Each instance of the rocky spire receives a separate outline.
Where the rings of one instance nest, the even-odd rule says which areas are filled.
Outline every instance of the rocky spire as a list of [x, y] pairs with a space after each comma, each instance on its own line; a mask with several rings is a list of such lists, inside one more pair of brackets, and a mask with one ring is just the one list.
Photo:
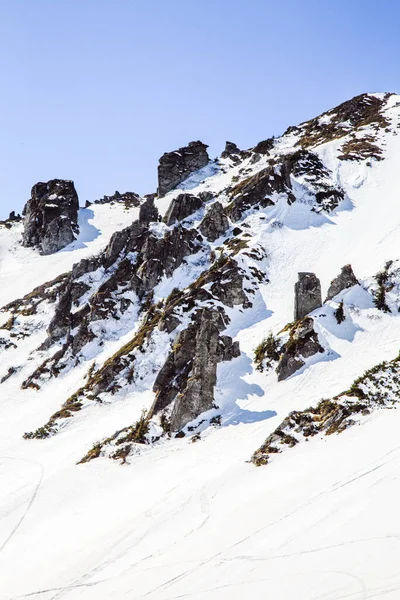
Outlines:
[[78, 196], [72, 181], [55, 179], [46, 183], [40, 182], [33, 186], [30, 199], [24, 207], [24, 231], [22, 241], [23, 246], [37, 248], [41, 254], [46, 255], [54, 253], [63, 248], [75, 240], [75, 234], [79, 233], [78, 220], [78, 213], [79, 205]]
[[301, 319], [314, 310], [322, 306], [321, 283], [314, 273], [306, 272], [298, 272], [299, 279], [295, 286], [295, 296], [294, 317], [295, 321]]

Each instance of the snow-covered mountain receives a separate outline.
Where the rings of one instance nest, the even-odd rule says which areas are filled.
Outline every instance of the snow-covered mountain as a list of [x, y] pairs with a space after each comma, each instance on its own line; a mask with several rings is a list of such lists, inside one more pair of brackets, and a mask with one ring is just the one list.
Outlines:
[[220, 158], [210, 161], [204, 143], [196, 142], [160, 157], [158, 195], [117, 194], [75, 211], [76, 195], [72, 182], [53, 181], [35, 186], [23, 220], [13, 219], [0, 224], [0, 556], [0, 598], [83, 598], [232, 599], [273, 597], [279, 600], [399, 598], [397, 507], [400, 455], [397, 440], [400, 381], [400, 216], [397, 168], [400, 163], [400, 95], [367, 93], [246, 151], [228, 142]]

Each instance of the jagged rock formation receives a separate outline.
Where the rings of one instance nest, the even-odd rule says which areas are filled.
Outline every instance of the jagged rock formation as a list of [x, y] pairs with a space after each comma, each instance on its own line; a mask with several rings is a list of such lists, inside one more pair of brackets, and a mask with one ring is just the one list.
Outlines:
[[[346, 148], [348, 142], [342, 147], [343, 155], [339, 156], [341, 160], [365, 159], [381, 153], [381, 149], [372, 143], [376, 138], [370, 134], [355, 137], [354, 133], [367, 125], [376, 131], [387, 128], [390, 124], [381, 111], [391, 94], [387, 94], [383, 97], [369, 94], [361, 94], [324, 113], [313, 119], [301, 124], [297, 127], [289, 127], [285, 133], [298, 135], [297, 145], [307, 148], [322, 144], [346, 136], [350, 131], [353, 135], [350, 149]], [[367, 146], [368, 153], [362, 151]]]
[[281, 165], [280, 170], [273, 167], [268, 167], [236, 185], [231, 191], [232, 202], [227, 206], [227, 215], [235, 222], [240, 221], [246, 211], [252, 208], [273, 206], [274, 203], [271, 197], [275, 193], [287, 193], [289, 198], [294, 199], [291, 195], [291, 185], [289, 173], [285, 166]]
[[265, 154], [269, 154], [272, 149], [274, 148], [275, 139], [272, 137], [258, 143], [253, 149], [254, 153]]
[[[132, 386], [141, 375], [139, 358], [150, 346], [157, 331], [172, 334], [170, 352], [164, 365], [159, 365], [159, 375], [154, 386], [157, 396], [150, 414], [154, 416], [167, 409], [171, 415], [173, 427], [177, 429], [183, 426], [185, 419], [191, 420], [213, 405], [216, 367], [219, 362], [239, 356], [239, 347], [230, 337], [220, 334], [230, 321], [221, 305], [214, 307], [212, 303], [216, 301], [228, 307], [239, 306], [248, 309], [251, 305], [244, 290], [245, 275], [232, 258], [223, 257], [208, 269], [185, 291], [178, 290], [167, 299], [164, 306], [151, 305], [144, 315], [141, 326], [134, 337], [89, 378], [85, 386], [72, 395], [44, 426], [26, 437], [47, 437], [56, 433], [60, 419], [69, 418], [86, 404], [99, 398], [101, 394], [118, 392], [123, 381]], [[61, 367], [60, 359], [65, 360], [67, 348], [72, 347], [74, 357], [80, 348], [75, 348], [80, 335], [79, 331], [56, 352], [56, 363], [47, 361], [24, 383], [24, 387], [37, 386], [44, 372], [48, 374], [59, 374]], [[174, 337], [173, 332], [180, 325], [185, 314], [188, 325]], [[86, 321], [83, 338], [86, 344], [91, 338], [86, 338], [89, 329]], [[246, 291], [253, 293], [254, 284], [247, 280]], [[65, 317], [64, 311], [59, 317], [60, 327], [64, 327]]]
[[[224, 563], [224, 580], [244, 583], [237, 595], [264, 598], [266, 571], [278, 562], [264, 559], [284, 555], [279, 573], [269, 573], [268, 591], [272, 597], [309, 598], [311, 571], [314, 597], [357, 596], [357, 581], [341, 575], [344, 565], [377, 592], [394, 587], [397, 565], [392, 523], [396, 522], [397, 473], [400, 468], [397, 435], [400, 418], [400, 359], [379, 365], [352, 384], [355, 374], [397, 354], [400, 331], [400, 266], [396, 225], [399, 215], [396, 172], [400, 151], [400, 96], [387, 100], [381, 115], [390, 125], [379, 125], [382, 94], [377, 102], [362, 98], [352, 105], [359, 114], [369, 105], [358, 129], [339, 119], [335, 111], [296, 131], [210, 163], [161, 199], [144, 196], [134, 210], [125, 210], [117, 199], [79, 214], [93, 222], [66, 251], [45, 258], [16, 244], [24, 225], [10, 220], [11, 230], [0, 226], [0, 299], [0, 367], [0, 443], [4, 542], [31, 504], [32, 509], [0, 556], [9, 561], [0, 585], [6, 598], [15, 598], [50, 589], [69, 590], [77, 579], [100, 584], [80, 591], [83, 596], [127, 597], [181, 596], [189, 586], [225, 598], [237, 588], [217, 586], [214, 559], [193, 572], [207, 539], [213, 547], [208, 555], [236, 560]], [[326, 297], [332, 273], [334, 298], [293, 324], [291, 311], [298, 264], [321, 277]], [[201, 207], [187, 216], [178, 210], [171, 226], [162, 221], [171, 199], [183, 193], [202, 201]], [[80, 528], [87, 544], [98, 544], [98, 560], [82, 557]], [[349, 288], [351, 277], [336, 276], [351, 258], [360, 284]], [[365, 138], [371, 134], [383, 160], [374, 161]], [[275, 461], [264, 482], [251, 469]], [[127, 568], [141, 561], [155, 578]], [[273, 524], [273, 541], [266, 545], [261, 534]], [[162, 538], [163, 543], [151, 543], [148, 527]], [[49, 551], [47, 531], [58, 532]], [[12, 566], [17, 564], [21, 582], [14, 582]], [[282, 572], [300, 573], [301, 577], [281, 579]], [[48, 579], [37, 567], [51, 565]], [[235, 498], [235, 492], [246, 487], [246, 498]], [[53, 500], [55, 493], [65, 499], [62, 508]], [[330, 272], [333, 258], [339, 257], [337, 272]], [[109, 556], [118, 578], [110, 577]], [[381, 551], [382, 561], [367, 561]], [[158, 567], [177, 563], [175, 571]], [[85, 579], [95, 566], [96, 578]], [[373, 502], [362, 503], [369, 492]]]
[[229, 360], [240, 355], [238, 342], [233, 343], [232, 338], [228, 336], [220, 336], [220, 332], [225, 328], [225, 322], [218, 310], [212, 310], [205, 308], [195, 314], [189, 327], [178, 334], [165, 364], [158, 374], [154, 384], [156, 398], [152, 411], [156, 413], [165, 409], [174, 401], [171, 417], [171, 431], [178, 431], [189, 422], [213, 407], [217, 367], [218, 362]]
[[186, 146], [172, 152], [165, 153], [159, 160], [158, 173], [158, 194], [160, 198], [175, 188], [191, 174], [207, 165], [209, 161], [209, 157], [207, 151], [208, 146], [200, 141], [193, 141]]
[[358, 281], [355, 276], [350, 264], [343, 266], [341, 272], [337, 277], [333, 279], [328, 290], [326, 300], [331, 300], [335, 296], [345, 289], [353, 286], [358, 284]]
[[[45, 437], [57, 432], [61, 422], [95, 402], [101, 402], [135, 389], [146, 379], [146, 389], [153, 389], [156, 397], [147, 417], [151, 427], [158, 426], [162, 415], [169, 421], [169, 431], [188, 430], [186, 424], [214, 406], [214, 390], [218, 363], [238, 356], [238, 346], [224, 332], [232, 316], [252, 308], [252, 295], [268, 278], [268, 235], [285, 224], [285, 215], [298, 210], [327, 213], [334, 211], [346, 196], [339, 178], [311, 148], [310, 138], [322, 128], [327, 135], [327, 121], [292, 129], [282, 144], [272, 138], [261, 142], [247, 152], [228, 141], [222, 156], [229, 159], [210, 166], [209, 175], [195, 190], [174, 197], [161, 223], [154, 195], [145, 196], [144, 201], [133, 193], [115, 194], [94, 202], [99, 204], [127, 202], [140, 207], [137, 221], [113, 235], [107, 247], [99, 255], [81, 260], [59, 281], [49, 282], [40, 293], [27, 296], [10, 308], [11, 318], [4, 324], [0, 347], [9, 348], [16, 346], [37, 327], [47, 328], [47, 338], [34, 353], [36, 369], [30, 373], [26, 367], [19, 383], [24, 388], [39, 389], [53, 378], [69, 372], [72, 366], [95, 360], [76, 393], [66, 400], [45, 426], [27, 437]], [[320, 282], [313, 273], [301, 273], [296, 288], [295, 323], [264, 343], [264, 353], [259, 362], [261, 370], [276, 370], [280, 382], [307, 365], [309, 357], [329, 351], [329, 347], [312, 318], [306, 316], [322, 304]], [[189, 146], [163, 156], [159, 165], [160, 195], [167, 193], [196, 170], [208, 163], [206, 145], [193, 141]], [[392, 298], [392, 267], [388, 266], [376, 279], [371, 293], [382, 310], [395, 310], [397, 300]], [[347, 265], [332, 283], [328, 295], [348, 287], [355, 278]], [[131, 332], [130, 342], [119, 346], [111, 357], [103, 360], [103, 345], [110, 340], [114, 343]], [[361, 119], [380, 119], [378, 103], [360, 100], [362, 105], [375, 105]], [[334, 113], [334, 135], [344, 133]], [[46, 308], [48, 313], [42, 325], [38, 325], [40, 316]], [[324, 221], [317, 215], [310, 215], [316, 224]], [[17, 368], [4, 376], [12, 377], [18, 372]], [[29, 323], [24, 320], [28, 315], [36, 318]], [[351, 319], [351, 309], [347, 305], [346, 314]], [[291, 207], [297, 201], [302, 207]]]
[[152, 195], [148, 195], [143, 203], [140, 207], [139, 216], [139, 223], [144, 224], [142, 225], [147, 225], [158, 220], [159, 218], [158, 210], [154, 203], [155, 196], [153, 193]]
[[106, 195], [102, 198], [92, 201], [86, 201], [85, 206], [86, 208], [91, 206], [93, 204], [111, 204], [120, 203], [124, 204], [127, 208], [136, 207], [140, 205], [140, 196], [133, 192], [126, 192], [121, 194], [118, 190], [113, 195], [109, 196]]
[[200, 225], [199, 228], [202, 234], [211, 242], [213, 242], [226, 232], [229, 227], [229, 221], [225, 214], [222, 204], [217, 201], [210, 207]]
[[17, 212], [13, 211], [11, 211], [7, 220], [0, 220], [0, 226], [4, 226], [8, 229], [9, 229], [16, 223], [20, 222], [22, 219], [21, 215], [15, 213]]
[[177, 222], [183, 221], [186, 218], [198, 210], [203, 206], [203, 202], [200, 197], [189, 194], [180, 194], [175, 198], [173, 199], [164, 217], [164, 221], [168, 226], [173, 225]]
[[[45, 369], [52, 375], [59, 373], [72, 358], [79, 361], [79, 354], [85, 345], [104, 333], [101, 323], [110, 320], [126, 322], [129, 328], [129, 316], [135, 309], [136, 302], [145, 302], [147, 295], [152, 291], [163, 275], [169, 277], [188, 255], [197, 252], [201, 247], [201, 237], [196, 230], [183, 228], [179, 226], [159, 237], [151, 232], [148, 221], [151, 217], [158, 218], [158, 212], [154, 204], [154, 198], [150, 197], [141, 207], [139, 219], [126, 229], [114, 235], [106, 249], [101, 255], [81, 261], [74, 266], [63, 289], [60, 293], [54, 315], [47, 329], [48, 337], [40, 348], [46, 350], [61, 342], [62, 348], [57, 350], [53, 357], [46, 359]], [[36, 386], [43, 372], [44, 365], [40, 365], [23, 383], [23, 387]], [[107, 277], [96, 284], [96, 273], [105, 272]]]
[[54, 253], [71, 243], [79, 232], [78, 223], [78, 212], [79, 206], [78, 197], [72, 181], [55, 179], [45, 183], [37, 183], [32, 189], [31, 198], [24, 207], [24, 230], [22, 242], [24, 246], [38, 248], [40, 253], [45, 255]]
[[295, 285], [294, 319], [297, 321], [316, 309], [322, 306], [322, 302], [321, 285], [319, 280], [314, 273], [304, 272], [300, 272], [298, 275], [299, 279]]
[[22, 217], [21, 216], [20, 214], [16, 214], [15, 211], [11, 211], [8, 218], [8, 221], [20, 221]]
[[317, 155], [307, 150], [299, 150], [291, 154], [282, 156], [270, 162], [269, 166], [244, 179], [229, 190], [231, 201], [227, 208], [227, 214], [235, 222], [241, 220], [248, 210], [266, 208], [275, 204], [278, 195], [285, 195], [290, 206], [296, 199], [293, 190], [293, 178], [297, 179], [307, 188], [310, 195], [314, 197], [314, 205], [312, 209], [315, 212], [329, 212], [335, 209], [344, 198], [344, 193], [340, 186], [333, 183], [332, 174], [323, 164]]
[[257, 466], [265, 465], [269, 462], [271, 455], [281, 452], [288, 447], [293, 447], [301, 441], [322, 433], [327, 436], [336, 433], [341, 433], [358, 422], [363, 417], [378, 409], [391, 408], [399, 402], [400, 386], [400, 356], [389, 362], [384, 362], [367, 371], [359, 378], [355, 380], [349, 389], [331, 399], [320, 401], [317, 406], [309, 408], [303, 411], [293, 411], [287, 416], [273, 433], [269, 435], [262, 446], [254, 452], [250, 460]]
[[238, 148], [236, 144], [229, 141], [226, 141], [225, 148], [223, 152], [221, 154], [221, 158], [230, 158], [240, 154], [241, 152], [239, 148]]
[[314, 321], [311, 317], [306, 317], [294, 324], [290, 331], [289, 339], [286, 344], [282, 347], [279, 361], [276, 370], [278, 377], [278, 381], [285, 380], [305, 365], [305, 358], [309, 358], [319, 352], [324, 352], [323, 348], [319, 342], [317, 334], [314, 329]]

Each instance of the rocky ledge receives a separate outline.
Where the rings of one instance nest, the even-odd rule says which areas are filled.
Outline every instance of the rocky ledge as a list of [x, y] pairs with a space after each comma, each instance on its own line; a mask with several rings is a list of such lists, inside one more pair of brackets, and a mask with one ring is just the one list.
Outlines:
[[207, 151], [208, 146], [200, 141], [193, 141], [188, 144], [188, 146], [182, 147], [175, 151], [166, 153], [159, 159], [158, 174], [158, 193], [159, 197], [163, 197], [167, 193], [175, 188], [191, 174], [207, 165], [209, 161], [209, 157]]

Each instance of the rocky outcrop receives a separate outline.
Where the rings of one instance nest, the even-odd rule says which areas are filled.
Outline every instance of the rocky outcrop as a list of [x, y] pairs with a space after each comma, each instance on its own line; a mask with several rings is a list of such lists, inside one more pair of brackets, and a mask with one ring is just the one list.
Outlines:
[[221, 154], [221, 158], [229, 158], [231, 157], [240, 155], [240, 150], [236, 144], [229, 141], [226, 141], [225, 148], [223, 152]]
[[[274, 205], [278, 195], [285, 195], [288, 205], [292, 204], [296, 199], [293, 190], [292, 178], [301, 178], [300, 184], [307, 188], [308, 194], [314, 198], [314, 205], [311, 210], [315, 212], [329, 212], [335, 209], [344, 198], [344, 190], [335, 183], [332, 174], [324, 165], [317, 155], [304, 148], [291, 154], [271, 159], [268, 166], [250, 177], [241, 181], [227, 191], [232, 200], [227, 209], [228, 216], [234, 221], [239, 221], [248, 210], [264, 208]], [[260, 158], [261, 151], [267, 152], [266, 147], [272, 147], [267, 140], [253, 149], [253, 159]], [[265, 143], [265, 148], [261, 145]]]
[[217, 364], [222, 361], [229, 360], [240, 355], [238, 342], [233, 342], [229, 336], [221, 336], [220, 332], [226, 327], [221, 311], [204, 308], [196, 313], [191, 324], [176, 337], [172, 350], [154, 382], [154, 389], [156, 397], [152, 412], [157, 413], [165, 409], [174, 401], [171, 417], [171, 431], [178, 431], [188, 423], [205, 411], [214, 407], [214, 389], [216, 382]]
[[285, 380], [306, 364], [304, 359], [325, 351], [319, 342], [317, 334], [314, 329], [314, 321], [311, 317], [306, 317], [294, 324], [290, 332], [289, 339], [280, 351], [281, 355], [276, 370], [278, 377], [278, 381]]
[[157, 207], [155, 205], [154, 200], [155, 196], [154, 194], [148, 195], [143, 203], [140, 207], [139, 216], [139, 223], [147, 225], [151, 222], [158, 221], [159, 216]]
[[165, 153], [159, 160], [158, 173], [158, 193], [159, 197], [163, 197], [167, 193], [175, 188], [191, 174], [207, 165], [209, 161], [209, 157], [207, 151], [208, 146], [200, 141], [193, 141], [186, 146], [172, 152]]
[[[243, 270], [232, 257], [222, 256], [194, 282], [183, 290], [176, 289], [166, 298], [165, 303], [150, 304], [152, 287], [142, 303], [143, 315], [134, 337], [122, 347], [96, 371], [90, 373], [83, 387], [65, 401], [60, 410], [56, 412], [42, 428], [28, 434], [28, 437], [46, 437], [57, 432], [60, 420], [71, 417], [73, 413], [80, 410], [85, 399], [101, 400], [99, 395], [105, 393], [114, 394], [124, 386], [139, 383], [148, 369], [149, 352], [159, 335], [156, 331], [171, 334], [184, 320], [185, 326], [175, 339], [164, 365], [161, 354], [156, 360], [157, 370], [153, 364], [154, 382], [158, 370], [156, 389], [157, 397], [150, 415], [158, 420], [164, 409], [172, 416], [173, 427], [180, 428], [186, 419], [191, 420], [213, 406], [216, 369], [218, 363], [238, 356], [239, 346], [231, 338], [221, 334], [231, 321], [222, 306], [232, 306], [252, 307], [247, 295], [254, 292], [259, 283]], [[91, 295], [78, 311], [71, 311], [68, 282], [57, 309], [57, 319], [52, 321], [51, 330], [59, 341], [61, 336], [66, 336], [62, 348], [51, 358], [46, 360], [24, 383], [25, 387], [38, 387], [45, 372], [46, 378], [59, 375], [65, 366], [77, 361], [82, 347], [96, 336], [95, 321], [98, 315], [109, 318], [120, 309], [121, 295], [124, 291], [122, 277], [114, 279], [118, 270], [113, 268], [111, 277]], [[197, 251], [197, 231], [179, 227], [167, 232], [167, 239], [178, 240], [183, 252], [186, 247], [186, 254]], [[175, 267], [179, 266], [180, 255], [177, 248], [169, 253], [164, 246], [165, 238], [158, 238], [161, 259], [155, 263], [162, 262], [162, 267], [170, 276]], [[131, 279], [124, 279], [130, 287], [133, 274], [141, 272], [141, 258], [131, 266]], [[76, 274], [81, 273], [83, 266], [78, 265], [73, 268]], [[84, 283], [74, 281], [70, 290], [73, 297], [74, 285]], [[154, 287], [156, 281], [148, 279], [148, 284]], [[185, 246], [188, 240], [192, 240], [191, 245]]]
[[11, 211], [7, 220], [0, 220], [0, 226], [4, 226], [8, 229], [12, 229], [13, 225], [21, 221], [22, 219], [21, 215], [16, 213], [15, 211]]
[[275, 139], [272, 137], [258, 143], [252, 150], [257, 153], [262, 154], [269, 154], [272, 149], [274, 148]]
[[123, 204], [128, 208], [140, 206], [140, 196], [133, 192], [126, 192], [121, 194], [118, 190], [113, 195], [109, 196], [106, 195], [102, 198], [92, 201], [86, 201], [85, 208], [89, 207], [93, 204], [114, 204], [118, 203]]
[[400, 397], [400, 356], [391, 361], [378, 364], [353, 382], [349, 389], [330, 399], [323, 399], [316, 405], [301, 411], [293, 411], [285, 418], [275, 430], [253, 454], [251, 460], [256, 466], [267, 465], [271, 456], [293, 447], [297, 444], [314, 436], [338, 434], [355, 425], [364, 417], [376, 410], [391, 409], [397, 405]]
[[78, 224], [78, 212], [79, 206], [78, 197], [72, 181], [54, 179], [46, 183], [37, 183], [32, 189], [31, 198], [26, 204], [23, 212], [24, 216], [24, 231], [22, 241], [24, 246], [37, 248], [41, 254], [46, 255], [57, 252], [75, 240], [76, 235], [79, 231]]
[[[103, 319], [112, 318], [119, 320], [121, 315], [128, 309], [132, 302], [129, 298], [129, 293], [134, 292], [140, 301], [153, 289], [163, 275], [170, 276], [186, 256], [197, 251], [200, 247], [200, 236], [195, 230], [178, 227], [166, 233], [164, 237], [158, 238], [149, 231], [148, 224], [135, 221], [130, 227], [112, 236], [109, 245], [101, 256], [93, 259], [85, 259], [73, 267], [68, 286], [57, 305], [54, 317], [48, 329], [49, 338], [46, 342], [47, 346], [70, 333], [71, 329], [75, 330], [74, 336], [70, 337], [69, 343], [74, 345], [75, 355], [93, 336], [89, 334], [89, 324]], [[90, 289], [85, 283], [76, 280], [85, 274], [93, 271], [100, 267], [110, 270], [105, 281], [93, 289], [86, 302], [80, 303], [79, 299]], [[154, 209], [153, 200], [149, 198], [143, 219]], [[79, 309], [72, 311], [72, 302], [77, 302]], [[132, 258], [132, 253], [138, 253], [138, 258]]]
[[358, 284], [358, 281], [355, 276], [350, 264], [343, 266], [341, 272], [337, 277], [333, 279], [329, 287], [326, 300], [330, 300], [342, 291], [353, 286]]
[[163, 220], [168, 226], [173, 225], [177, 222], [182, 221], [197, 211], [203, 206], [203, 202], [200, 197], [189, 194], [180, 194], [172, 200], [166, 213]]
[[268, 167], [236, 185], [230, 192], [230, 195], [233, 199], [227, 208], [227, 214], [235, 222], [240, 220], [245, 212], [250, 209], [263, 208], [275, 205], [271, 196], [276, 193], [286, 193], [290, 202], [294, 201], [294, 197], [291, 191], [290, 171], [286, 162], [284, 163], [278, 167]]
[[199, 227], [202, 234], [211, 242], [213, 242], [226, 232], [229, 227], [229, 222], [222, 205], [220, 202], [216, 201], [209, 209], [206, 214]]
[[298, 275], [299, 279], [295, 286], [294, 318], [297, 321], [307, 315], [314, 310], [322, 306], [321, 283], [314, 273], [306, 272], [300, 272]]
[[344, 136], [350, 128], [355, 131], [365, 126], [378, 130], [387, 128], [390, 124], [383, 112], [385, 106], [388, 98], [391, 94], [390, 93], [381, 98], [371, 94], [362, 94], [355, 97], [326, 112], [319, 116], [296, 127], [290, 127], [284, 134], [295, 133], [300, 137], [296, 144], [305, 147], [310, 147], [322, 144]]

